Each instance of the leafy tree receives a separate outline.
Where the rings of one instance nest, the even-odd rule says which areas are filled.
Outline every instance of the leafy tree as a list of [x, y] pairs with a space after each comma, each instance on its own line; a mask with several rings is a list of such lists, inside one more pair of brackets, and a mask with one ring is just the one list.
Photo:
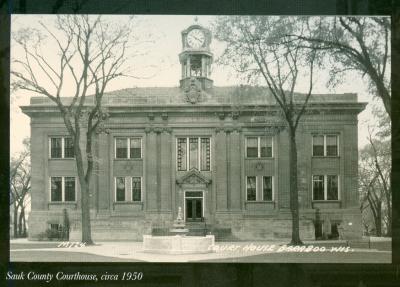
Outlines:
[[307, 28], [306, 33], [299, 34], [293, 33], [291, 37], [307, 41], [311, 48], [315, 49], [315, 44], [319, 44], [319, 49], [326, 51], [331, 60], [332, 67], [330, 75], [333, 83], [338, 80], [340, 81], [346, 71], [352, 70], [360, 73], [363, 77], [368, 76], [369, 87], [371, 92], [382, 100], [385, 110], [390, 117], [391, 113], [391, 96], [390, 92], [391, 88], [390, 69], [391, 62], [390, 43], [390, 19], [387, 17], [311, 17], [307, 19]]
[[[102, 105], [103, 95], [110, 82], [119, 77], [126, 75], [128, 71], [125, 67], [125, 55], [128, 43], [131, 39], [132, 23], [132, 17], [125, 23], [116, 23], [108, 21], [100, 16], [76, 15], [59, 15], [55, 23], [55, 30], [44, 23], [39, 22], [45, 34], [31, 28], [18, 30], [13, 36], [13, 41], [21, 47], [23, 52], [13, 59], [12, 82], [14, 88], [32, 92], [49, 98], [57, 107], [69, 134], [73, 138], [75, 159], [81, 192], [82, 241], [92, 245], [90, 217], [89, 189], [95, 162], [93, 150], [93, 138], [95, 134], [104, 131], [104, 121], [108, 119], [108, 114]], [[48, 38], [56, 48], [58, 57], [55, 61], [50, 56], [48, 51], [51, 44], [45, 42]], [[89, 92], [95, 93], [88, 98]], [[68, 95], [69, 99], [64, 98]]]
[[[286, 125], [289, 137], [289, 163], [290, 185], [290, 208], [292, 216], [292, 235], [291, 244], [302, 244], [299, 233], [299, 219], [297, 165], [297, 156], [296, 133], [300, 120], [305, 113], [312, 92], [314, 69], [317, 61], [315, 49], [302, 49], [302, 41], [294, 41], [286, 35], [301, 33], [305, 30], [304, 21], [298, 22], [296, 18], [288, 17], [269, 17], [257, 16], [237, 17], [226, 16], [218, 18], [215, 24], [215, 38], [226, 43], [226, 47], [219, 61], [223, 64], [232, 66], [239, 72], [247, 76], [249, 81], [256, 81], [260, 79], [265, 83], [280, 109], [282, 117]], [[308, 92], [302, 95], [294, 93], [298, 82], [305, 78], [308, 84]]]

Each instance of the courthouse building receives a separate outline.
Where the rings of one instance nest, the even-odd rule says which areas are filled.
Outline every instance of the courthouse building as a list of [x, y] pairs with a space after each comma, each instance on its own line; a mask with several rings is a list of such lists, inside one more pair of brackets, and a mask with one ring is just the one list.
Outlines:
[[[189, 229], [215, 234], [220, 240], [255, 240], [291, 237], [291, 215], [289, 207], [289, 165], [288, 136], [284, 122], [279, 115], [280, 109], [269, 90], [263, 87], [233, 85], [225, 87], [214, 87], [211, 72], [213, 55], [210, 49], [211, 35], [210, 31], [198, 25], [193, 25], [182, 32], [182, 50], [178, 57], [182, 67], [181, 79], [177, 87], [137, 88], [114, 91], [104, 95], [103, 106], [111, 116], [104, 125], [108, 132], [96, 135], [94, 142], [96, 162], [90, 193], [93, 240], [141, 240], [143, 234], [166, 234], [180, 208]], [[357, 116], [364, 108], [366, 104], [357, 102], [357, 94], [313, 94], [310, 99], [309, 107], [299, 126], [297, 135], [298, 155], [298, 179], [301, 239], [338, 238], [338, 229], [343, 229], [343, 235], [348, 238], [361, 236], [361, 217], [358, 200], [358, 155]], [[80, 239], [80, 193], [74, 157], [73, 145], [56, 106], [48, 98], [33, 97], [29, 105], [21, 108], [31, 119], [32, 203], [29, 223], [31, 239], [36, 239], [48, 229], [59, 229], [69, 218], [70, 240]], [[300, 100], [305, 96], [299, 93], [294, 97]]]

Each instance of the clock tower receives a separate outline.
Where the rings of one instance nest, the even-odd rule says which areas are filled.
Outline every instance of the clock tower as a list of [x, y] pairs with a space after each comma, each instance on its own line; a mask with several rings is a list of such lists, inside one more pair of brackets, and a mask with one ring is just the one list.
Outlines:
[[195, 24], [182, 31], [182, 51], [179, 55], [179, 59], [182, 67], [182, 74], [180, 82], [180, 86], [184, 91], [196, 89], [200, 91], [210, 92], [213, 85], [213, 81], [209, 77], [211, 73], [210, 69], [213, 58], [213, 55], [210, 51], [211, 35], [211, 31], [197, 24]]

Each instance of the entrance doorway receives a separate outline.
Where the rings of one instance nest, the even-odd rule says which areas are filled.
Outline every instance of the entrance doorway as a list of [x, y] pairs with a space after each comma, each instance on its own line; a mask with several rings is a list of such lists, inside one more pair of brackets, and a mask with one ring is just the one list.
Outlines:
[[201, 191], [186, 191], [185, 194], [185, 220], [191, 222], [197, 222], [202, 221], [203, 217], [203, 192]]

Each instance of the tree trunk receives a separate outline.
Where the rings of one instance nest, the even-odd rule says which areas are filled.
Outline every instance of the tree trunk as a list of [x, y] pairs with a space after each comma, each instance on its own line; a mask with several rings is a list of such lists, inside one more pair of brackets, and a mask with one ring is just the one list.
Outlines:
[[296, 135], [296, 131], [293, 127], [289, 127], [289, 163], [290, 185], [290, 208], [292, 216], [292, 238], [290, 244], [295, 245], [301, 245], [303, 244], [300, 238], [299, 221], [299, 210], [298, 193], [297, 184], [298, 186], [297, 175], [297, 154]]
[[81, 201], [82, 223], [82, 242], [87, 244], [85, 245], [92, 245], [93, 243], [91, 236], [91, 232], [90, 211], [90, 206], [89, 187], [89, 183], [87, 183], [85, 179], [80, 177], [79, 180], [80, 180], [81, 192]]
[[19, 215], [18, 228], [18, 233], [19, 237], [24, 237], [23, 225], [24, 217], [25, 217], [24, 208], [22, 205], [20, 205], [21, 209], [21, 211]]
[[17, 229], [18, 231], [18, 207], [16, 203], [16, 201], [15, 199], [13, 204], [14, 208], [14, 214], [13, 227], [14, 231], [13, 229], [14, 238], [17, 238], [18, 236]]
[[375, 220], [376, 234], [376, 236], [381, 237], [382, 235], [382, 206], [381, 202], [378, 202], [377, 204], [377, 208]]

